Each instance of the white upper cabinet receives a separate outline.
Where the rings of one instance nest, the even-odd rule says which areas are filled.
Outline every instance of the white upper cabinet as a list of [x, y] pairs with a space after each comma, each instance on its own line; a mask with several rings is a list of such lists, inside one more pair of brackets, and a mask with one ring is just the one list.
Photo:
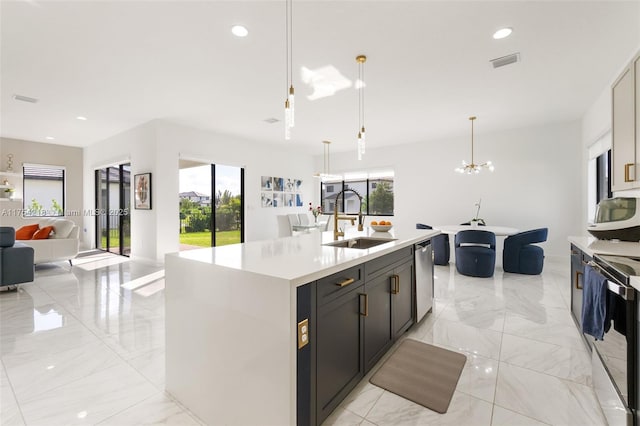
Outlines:
[[640, 54], [625, 68], [621, 75], [615, 82], [612, 87], [612, 191], [618, 191], [636, 188], [640, 188], [640, 170], [637, 170], [640, 162]]

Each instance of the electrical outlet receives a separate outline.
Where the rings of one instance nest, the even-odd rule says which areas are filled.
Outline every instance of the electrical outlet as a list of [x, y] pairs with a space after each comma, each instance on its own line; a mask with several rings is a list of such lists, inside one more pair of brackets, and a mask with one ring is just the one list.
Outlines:
[[309, 343], [309, 332], [308, 319], [304, 319], [298, 323], [297, 327], [298, 331], [297, 335], [298, 337], [298, 350], [305, 346]]

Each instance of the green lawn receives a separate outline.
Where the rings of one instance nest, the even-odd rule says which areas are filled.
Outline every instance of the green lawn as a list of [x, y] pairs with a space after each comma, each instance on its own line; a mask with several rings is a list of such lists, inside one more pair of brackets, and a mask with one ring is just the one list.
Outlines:
[[[119, 236], [111, 236], [110, 239], [110, 244], [112, 248], [116, 248], [119, 247]], [[102, 236], [101, 243], [101, 248], [106, 250], [107, 242], [106, 236]], [[125, 247], [131, 247], [130, 236], [126, 236], [125, 239], [124, 244], [125, 242]]]
[[[192, 232], [190, 233], [180, 233], [180, 242], [181, 244], [205, 247], [211, 247], [211, 232]], [[222, 231], [216, 233], [216, 242], [217, 246], [233, 244], [240, 242], [240, 230], [235, 230], [231, 231]]]

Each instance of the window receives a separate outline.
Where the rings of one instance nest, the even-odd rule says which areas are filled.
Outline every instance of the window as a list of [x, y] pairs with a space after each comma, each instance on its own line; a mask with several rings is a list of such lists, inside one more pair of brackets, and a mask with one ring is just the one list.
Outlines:
[[611, 166], [611, 149], [596, 157], [596, 200], [599, 204], [601, 200], [612, 197], [611, 184], [609, 173]]
[[24, 186], [23, 190], [24, 196], [23, 200], [24, 216], [64, 216], [65, 196], [65, 171], [64, 167], [39, 165], [23, 165], [23, 172]]
[[[390, 216], [394, 215], [394, 181], [392, 173], [390, 175], [381, 177], [372, 177], [361, 179], [348, 179], [340, 181], [323, 182], [321, 185], [321, 195], [323, 212], [331, 214], [334, 212], [336, 194], [343, 189], [352, 189], [358, 192], [363, 198], [362, 209], [362, 213], [366, 215], [386, 216]], [[357, 214], [359, 202], [357, 195], [348, 190], [339, 200], [338, 211], [350, 214]]]

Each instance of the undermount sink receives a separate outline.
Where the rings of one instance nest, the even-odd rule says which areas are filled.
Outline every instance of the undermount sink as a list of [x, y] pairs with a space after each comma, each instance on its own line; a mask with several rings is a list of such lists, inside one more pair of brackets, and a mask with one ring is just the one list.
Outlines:
[[325, 246], [329, 246], [345, 248], [366, 249], [380, 245], [389, 242], [394, 241], [397, 239], [389, 238], [373, 238], [361, 237], [359, 238], [350, 239], [348, 240], [336, 241], [324, 244]]

